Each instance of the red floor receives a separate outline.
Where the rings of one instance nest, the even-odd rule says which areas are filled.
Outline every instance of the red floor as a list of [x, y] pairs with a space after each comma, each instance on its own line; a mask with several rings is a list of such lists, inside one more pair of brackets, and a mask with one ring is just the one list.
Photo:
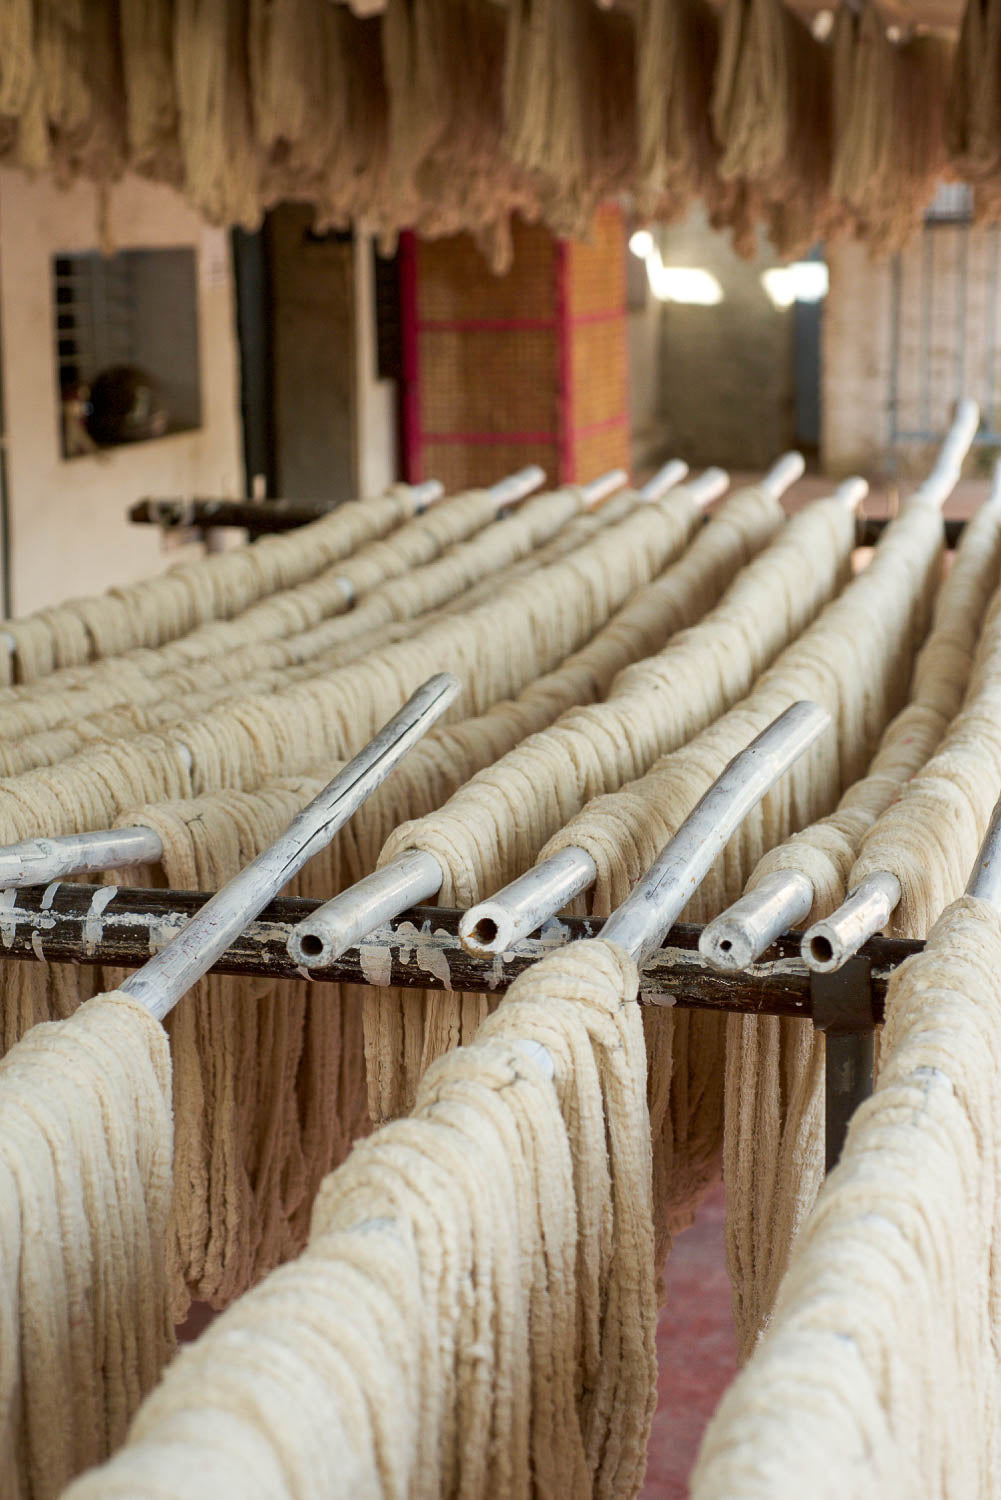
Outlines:
[[704, 1429], [722, 1393], [736, 1372], [736, 1349], [723, 1242], [724, 1194], [719, 1186], [703, 1202], [695, 1225], [678, 1238], [669, 1258], [665, 1275], [666, 1303], [659, 1322], [657, 1341], [659, 1367], [658, 1406], [652, 1429], [646, 1481], [639, 1500], [684, 1500], [688, 1495], [688, 1479]]

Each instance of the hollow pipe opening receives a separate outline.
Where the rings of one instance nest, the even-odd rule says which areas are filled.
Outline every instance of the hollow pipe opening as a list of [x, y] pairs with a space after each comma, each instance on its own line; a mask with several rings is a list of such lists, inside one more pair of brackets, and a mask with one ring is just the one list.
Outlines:
[[829, 938], [821, 934], [817, 934], [810, 939], [810, 954], [817, 963], [830, 963], [834, 956], [833, 946]]

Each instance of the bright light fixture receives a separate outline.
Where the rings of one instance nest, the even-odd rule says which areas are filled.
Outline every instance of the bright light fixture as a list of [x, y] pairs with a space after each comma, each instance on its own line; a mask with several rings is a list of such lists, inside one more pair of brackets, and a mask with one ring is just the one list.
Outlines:
[[634, 232], [629, 239], [629, 248], [633, 255], [642, 260], [647, 260], [654, 248], [653, 236], [649, 230], [641, 229]]
[[776, 308], [788, 308], [795, 302], [817, 303], [827, 295], [829, 288], [829, 274], [827, 265], [820, 261], [799, 261], [786, 266], [770, 268], [762, 273], [761, 280], [765, 291]]

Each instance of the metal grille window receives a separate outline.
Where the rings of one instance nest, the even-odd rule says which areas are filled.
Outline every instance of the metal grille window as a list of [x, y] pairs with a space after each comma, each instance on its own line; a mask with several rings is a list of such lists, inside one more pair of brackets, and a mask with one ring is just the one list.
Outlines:
[[1001, 306], [1001, 240], [998, 227], [972, 224], [973, 194], [966, 184], [943, 184], [929, 208], [920, 237], [893, 258], [890, 277], [889, 440], [891, 463], [900, 458], [903, 449], [940, 443], [948, 428], [955, 403], [962, 396], [973, 396], [982, 406], [982, 422], [975, 442], [982, 447], [1001, 446]]
[[195, 251], [190, 248], [128, 250], [109, 257], [94, 253], [56, 255], [53, 260], [53, 305], [56, 375], [61, 405], [63, 457], [71, 457], [104, 447], [190, 430], [201, 426], [201, 411]]

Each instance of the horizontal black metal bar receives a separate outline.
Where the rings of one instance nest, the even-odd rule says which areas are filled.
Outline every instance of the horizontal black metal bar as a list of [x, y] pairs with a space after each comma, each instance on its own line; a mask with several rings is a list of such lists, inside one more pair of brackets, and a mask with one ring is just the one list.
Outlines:
[[[292, 962], [285, 947], [292, 927], [316, 910], [320, 901], [282, 898], [267, 907], [214, 967], [213, 972], [240, 976], [462, 991], [499, 993], [535, 961], [565, 943], [599, 934], [602, 923], [598, 919], [561, 918], [551, 921], [539, 936], [519, 942], [504, 958], [478, 959], [464, 951], [457, 936], [462, 911], [419, 906], [372, 934], [368, 941], [330, 966], [306, 972]], [[0, 957], [136, 969], [159, 950], [208, 898], [209, 893], [118, 888], [64, 882], [47, 888], [4, 892], [0, 904]], [[643, 1003], [737, 1013], [811, 1017], [810, 973], [800, 959], [798, 934], [781, 939], [753, 969], [737, 976], [719, 973], [705, 965], [698, 952], [699, 926], [677, 925], [668, 943], [643, 966], [640, 998]], [[881, 1023], [887, 982], [895, 967], [924, 944], [876, 938], [861, 951], [871, 959], [873, 1022]]]
[[337, 508], [337, 502], [254, 501], [198, 498], [186, 499], [163, 499], [145, 498], [130, 507], [129, 518], [134, 523], [158, 525], [162, 528], [185, 527], [209, 528], [225, 526], [243, 528], [254, 535], [286, 532], [321, 518]]
[[[874, 546], [892, 518], [859, 517], [856, 523], [856, 546]], [[957, 546], [966, 522], [960, 519], [948, 519], [944, 521], [946, 546], [951, 549]]]

